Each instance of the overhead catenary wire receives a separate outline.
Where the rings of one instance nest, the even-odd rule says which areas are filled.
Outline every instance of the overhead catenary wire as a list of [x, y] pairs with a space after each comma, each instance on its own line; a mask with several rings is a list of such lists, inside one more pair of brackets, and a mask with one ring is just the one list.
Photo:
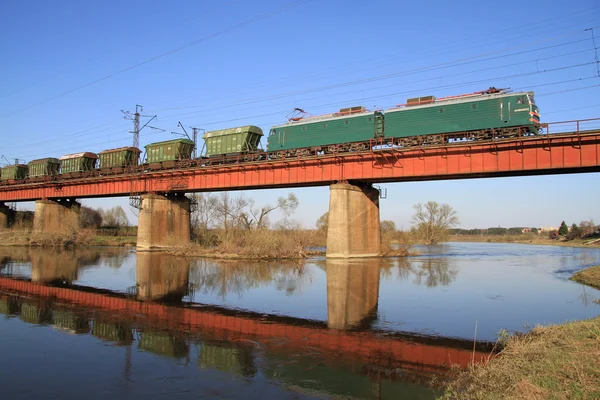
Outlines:
[[[183, 114], [179, 114], [175, 116], [172, 116], [160, 117], [164, 120], [168, 120], [177, 117], [181, 116]], [[368, 97], [368, 99], [373, 99], [382, 98], [382, 96], [375, 96], [371, 97]], [[447, 85], [442, 87], [440, 88], [458, 87], [455, 85]], [[588, 39], [584, 39], [570, 42], [570, 43], [574, 43], [582, 41], [589, 40], [589, 37]], [[566, 44], [556, 44], [558, 45], [548, 46], [546, 47], [550, 48], [548, 47], [553, 47], [565, 45]], [[527, 52], [531, 51], [531, 52], [542, 49], [540, 48], [541, 49], [536, 49], [525, 51]], [[511, 55], [502, 55], [501, 57], [507, 56], [507, 57]], [[481, 61], [487, 61], [487, 59], [485, 60], [478, 60], [478, 62]], [[373, 88], [369, 88], [368, 90], [373, 90]], [[59, 139], [52, 139], [57, 141], [61, 139]], [[493, 57], [489, 59], [497, 58], [498, 57]], [[394, 94], [391, 94], [387, 96], [391, 96]], [[387, 87], [391, 85], [389, 85], [384, 86]], [[427, 89], [421, 89], [424, 90], [429, 90]], [[521, 52], [521, 53], [525, 53], [526, 52]], [[425, 71], [428, 72], [430, 71]], [[205, 111], [207, 110], [202, 110]]]
[[0, 119], [23, 112], [33, 107], [44, 104], [48, 102], [62, 97], [93, 85], [129, 71], [157, 60], [201, 43], [218, 37], [256, 22], [277, 14], [294, 7], [310, 2], [311, 0], [298, 0], [284, 6], [234, 25], [203, 37], [186, 44], [162, 53], [145, 60], [102, 77], [51, 97], [34, 103], [27, 106], [16, 111], [0, 116]]

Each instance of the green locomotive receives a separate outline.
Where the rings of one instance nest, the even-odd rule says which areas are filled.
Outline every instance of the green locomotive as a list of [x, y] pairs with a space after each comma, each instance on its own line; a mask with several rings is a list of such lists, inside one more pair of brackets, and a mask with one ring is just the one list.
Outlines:
[[343, 109], [336, 113], [323, 116], [293, 119], [284, 124], [272, 127], [267, 140], [267, 151], [272, 156], [306, 155], [314, 151], [332, 153], [344, 151], [363, 150], [378, 144], [389, 144], [403, 146], [427, 144], [443, 144], [453, 140], [469, 139], [474, 140], [536, 134], [539, 130], [539, 112], [534, 100], [533, 92], [508, 93], [503, 90], [491, 88], [485, 91], [470, 94], [436, 99], [432, 96], [409, 99], [407, 103], [384, 111], [368, 111], [362, 107], [356, 107]]

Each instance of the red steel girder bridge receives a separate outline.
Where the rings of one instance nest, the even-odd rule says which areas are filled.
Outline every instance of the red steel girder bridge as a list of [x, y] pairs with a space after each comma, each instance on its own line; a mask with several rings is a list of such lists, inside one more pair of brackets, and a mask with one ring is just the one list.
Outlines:
[[0, 202], [32, 201], [42, 199], [126, 196], [146, 193], [223, 191], [228, 190], [323, 186], [338, 182], [364, 182], [373, 183], [539, 175], [569, 173], [600, 172], [600, 128], [581, 130], [582, 122], [594, 121], [600, 125], [600, 119], [581, 121], [567, 121], [573, 124], [573, 130], [565, 133], [551, 133], [548, 125], [544, 125], [548, 134], [492, 141], [452, 143], [444, 146], [428, 146], [404, 149], [387, 149], [303, 158], [291, 158], [275, 161], [266, 161], [163, 170], [130, 174], [64, 179], [48, 182], [0, 186]]

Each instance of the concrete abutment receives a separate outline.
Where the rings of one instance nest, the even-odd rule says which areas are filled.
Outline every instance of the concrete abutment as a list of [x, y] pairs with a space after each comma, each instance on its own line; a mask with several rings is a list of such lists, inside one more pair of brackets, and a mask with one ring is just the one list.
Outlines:
[[0, 231], [8, 228], [9, 226], [9, 222], [12, 218], [13, 210], [4, 204], [0, 202]]
[[369, 185], [355, 185], [344, 183], [330, 185], [330, 199], [328, 225], [326, 257], [333, 258], [374, 257], [379, 255], [381, 242], [380, 235], [379, 202], [379, 191]]
[[79, 231], [80, 225], [79, 220], [80, 204], [74, 200], [69, 199], [49, 200], [44, 199], [36, 201], [35, 206], [35, 211], [33, 223], [33, 233], [73, 234]]
[[187, 246], [190, 242], [190, 199], [183, 195], [167, 195], [145, 194], [141, 196], [141, 207], [139, 215], [137, 245], [137, 249], [142, 251], [166, 249]]

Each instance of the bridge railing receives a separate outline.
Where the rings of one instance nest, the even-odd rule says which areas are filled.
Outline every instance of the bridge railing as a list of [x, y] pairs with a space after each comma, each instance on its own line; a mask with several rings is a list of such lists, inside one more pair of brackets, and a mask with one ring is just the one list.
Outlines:
[[543, 129], [545, 134], [572, 133], [579, 133], [587, 131], [600, 130], [600, 118], [590, 118], [592, 119], [575, 120], [555, 122], [545, 123], [541, 125]]

